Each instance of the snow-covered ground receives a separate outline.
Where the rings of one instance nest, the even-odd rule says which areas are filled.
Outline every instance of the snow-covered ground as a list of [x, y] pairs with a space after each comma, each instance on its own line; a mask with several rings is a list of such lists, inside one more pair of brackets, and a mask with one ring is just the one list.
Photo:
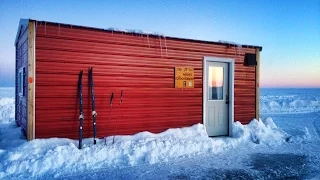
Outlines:
[[99, 140], [97, 145], [92, 145], [92, 139], [86, 139], [82, 151], [77, 148], [78, 142], [74, 140], [53, 138], [49, 139], [38, 139], [27, 143], [22, 135], [20, 128], [14, 124], [14, 89], [0, 87], [0, 179], [119, 179], [283, 179], [287, 178], [296, 179], [320, 179], [320, 119], [320, 89], [306, 90], [286, 90], [262, 89], [261, 98], [262, 121], [253, 120], [249, 125], [243, 125], [238, 122], [233, 123], [233, 137], [208, 138], [202, 124], [197, 124], [191, 127], [176, 129], [171, 129], [159, 134], [154, 134], [147, 132], [142, 132], [132, 136], [116, 136], [115, 144], [112, 144], [112, 137], [107, 138], [107, 145], [103, 140]]

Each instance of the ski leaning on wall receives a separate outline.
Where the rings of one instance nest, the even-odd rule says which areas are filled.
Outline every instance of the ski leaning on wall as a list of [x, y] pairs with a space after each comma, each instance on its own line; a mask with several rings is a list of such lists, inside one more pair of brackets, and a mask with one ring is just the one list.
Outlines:
[[[78, 83], [78, 87], [79, 107], [79, 149], [82, 149], [83, 129], [83, 122], [84, 118], [83, 114], [83, 110], [82, 85], [82, 81], [83, 71], [80, 71], [79, 76]], [[97, 113], [95, 107], [94, 85], [93, 80], [93, 69], [92, 66], [89, 70], [88, 76], [89, 80], [89, 85], [91, 96], [92, 109], [93, 127], [93, 139], [95, 145], [96, 143], [96, 119]], [[116, 120], [115, 134], [113, 138], [112, 144], [114, 144], [115, 140], [115, 137], [117, 129], [120, 113], [120, 107], [122, 103], [123, 91], [124, 90], [121, 90], [120, 97], [120, 101], [118, 109], [117, 122]], [[110, 118], [112, 107], [112, 102], [114, 97], [114, 93], [112, 92], [110, 99], [110, 103], [109, 116], [108, 120], [107, 125], [108, 126], [110, 120]], [[105, 145], [106, 143], [106, 138], [105, 140]], [[108, 131], [108, 127], [107, 126], [107, 129]]]
[[93, 139], [95, 145], [96, 143], [96, 119], [97, 113], [95, 109], [95, 100], [94, 91], [93, 74], [93, 68], [91, 67], [89, 71], [89, 82], [91, 93], [92, 109], [93, 126]]
[[82, 104], [83, 106], [82, 95], [82, 79], [83, 71], [80, 71], [78, 82], [78, 88], [79, 104], [79, 149], [83, 148], [82, 147], [82, 138], [83, 124], [84, 115], [83, 117], [83, 111]]

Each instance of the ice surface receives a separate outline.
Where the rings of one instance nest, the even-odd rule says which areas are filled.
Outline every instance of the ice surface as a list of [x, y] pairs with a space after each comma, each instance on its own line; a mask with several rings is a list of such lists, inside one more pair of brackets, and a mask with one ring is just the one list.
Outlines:
[[9, 87], [0, 87], [0, 98], [14, 98], [15, 96], [15, 88]]
[[305, 113], [316, 112], [320, 111], [320, 89], [262, 89], [260, 99], [260, 109], [261, 113], [267, 114], [292, 113]]

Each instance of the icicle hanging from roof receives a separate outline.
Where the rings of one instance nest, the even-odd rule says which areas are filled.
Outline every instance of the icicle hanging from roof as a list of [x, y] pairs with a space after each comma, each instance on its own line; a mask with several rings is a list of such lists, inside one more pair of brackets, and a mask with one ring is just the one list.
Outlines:
[[166, 40], [166, 36], [164, 36], [165, 44], [166, 52], [166, 56], [168, 56], [168, 52]]
[[159, 36], [160, 47], [161, 55], [162, 59], [163, 58], [162, 49], [161, 38], [160, 34]]
[[[218, 42], [221, 43], [229, 45], [234, 46], [236, 50], [235, 55], [236, 56], [240, 56], [242, 52], [242, 44], [237, 43], [230, 41], [219, 40]], [[238, 53], [239, 51], [239, 55]]]
[[148, 33], [147, 35], [147, 39], [149, 48], [150, 48], [149, 35]]

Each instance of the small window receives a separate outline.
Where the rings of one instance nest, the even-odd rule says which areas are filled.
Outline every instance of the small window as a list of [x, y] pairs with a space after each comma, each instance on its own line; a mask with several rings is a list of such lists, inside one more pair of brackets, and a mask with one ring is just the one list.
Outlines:
[[24, 68], [20, 68], [18, 75], [18, 88], [19, 96], [24, 96], [25, 94], [24, 90], [25, 88], [24, 89], [25, 85], [25, 78], [26, 74], [25, 72], [25, 68], [23, 67]]
[[209, 69], [209, 76], [208, 81], [209, 87], [208, 85], [209, 91], [209, 100], [222, 100], [223, 98], [223, 91], [224, 81], [223, 83], [224, 75], [224, 71], [223, 67], [218, 67], [210, 66]]

